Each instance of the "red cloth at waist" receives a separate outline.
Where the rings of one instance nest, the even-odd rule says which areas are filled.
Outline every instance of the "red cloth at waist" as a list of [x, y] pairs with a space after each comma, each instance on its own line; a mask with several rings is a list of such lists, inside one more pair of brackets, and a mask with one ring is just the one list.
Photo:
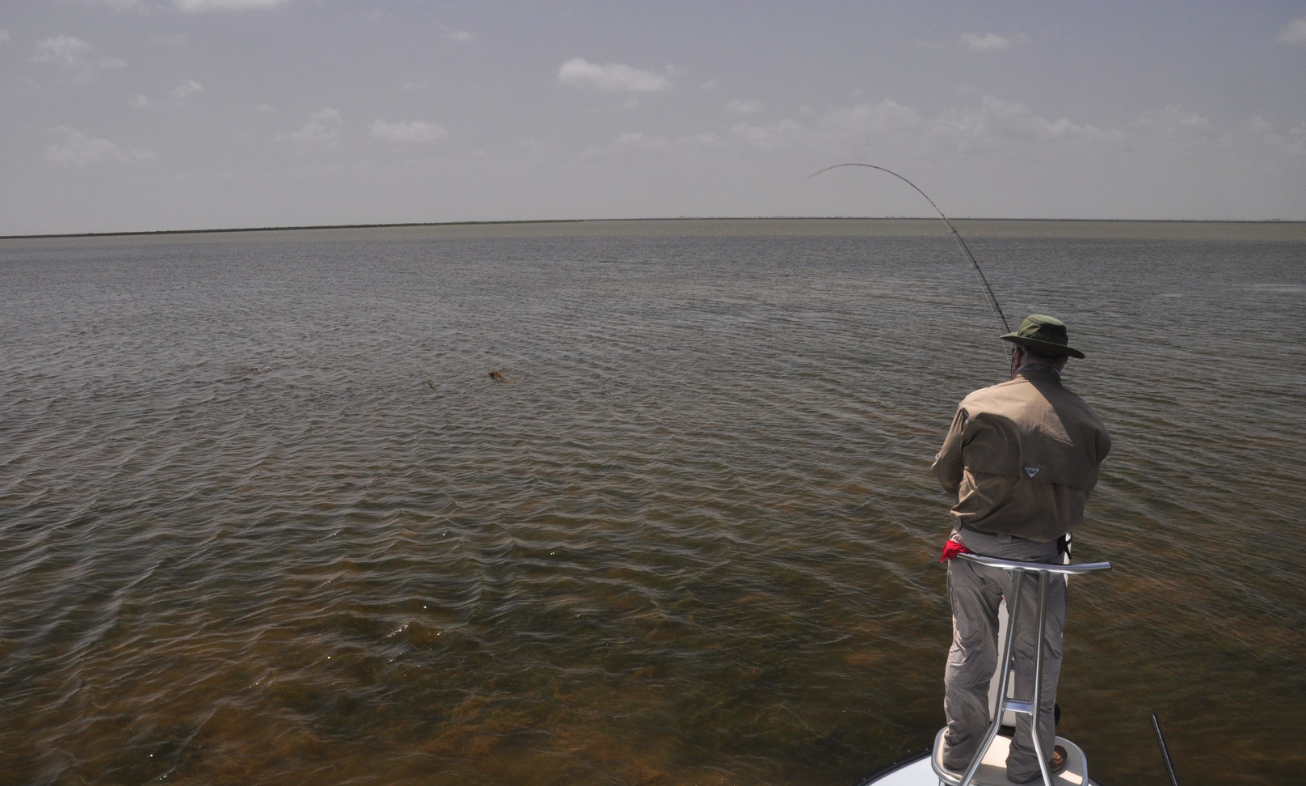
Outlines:
[[954, 558], [959, 554], [964, 553], [973, 553], [960, 543], [949, 538], [944, 545], [940, 562], [945, 563]]

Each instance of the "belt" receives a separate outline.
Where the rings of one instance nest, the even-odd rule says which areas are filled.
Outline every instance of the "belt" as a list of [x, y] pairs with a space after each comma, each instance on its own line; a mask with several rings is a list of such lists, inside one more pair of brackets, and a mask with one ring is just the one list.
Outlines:
[[[956, 522], [957, 528], [982, 535], [991, 536], [1004, 536], [1009, 537], [1013, 540], [1018, 540], [1026, 542], [1035, 542], [1024, 538], [1006, 533], [998, 533], [983, 531], [960, 522]], [[1058, 553], [1063, 554], [1069, 553], [1069, 543], [1070, 539], [1069, 534], [1060, 535], [1056, 540]]]

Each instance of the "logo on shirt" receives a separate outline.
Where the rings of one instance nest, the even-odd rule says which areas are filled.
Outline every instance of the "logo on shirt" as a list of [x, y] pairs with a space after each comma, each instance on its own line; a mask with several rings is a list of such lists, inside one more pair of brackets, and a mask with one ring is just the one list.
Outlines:
[[1037, 475], [1040, 469], [1036, 467], [1025, 467], [1024, 470], [1028, 477], [1032, 479]]

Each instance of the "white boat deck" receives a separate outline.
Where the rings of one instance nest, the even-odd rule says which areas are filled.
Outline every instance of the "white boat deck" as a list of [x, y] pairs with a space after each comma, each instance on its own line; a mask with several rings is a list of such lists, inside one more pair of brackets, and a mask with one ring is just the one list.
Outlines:
[[[961, 772], [951, 779], [940, 779], [930, 761], [931, 756], [941, 756], [937, 737], [931, 755], [924, 755], [903, 763], [864, 782], [861, 786], [935, 786], [960, 783]], [[1011, 740], [1006, 736], [998, 735], [986, 753], [980, 768], [972, 782], [978, 786], [1017, 786], [1006, 775], [1005, 763]], [[1053, 776], [1053, 786], [1099, 786], [1088, 777], [1086, 759], [1082, 750], [1073, 743], [1058, 736], [1055, 743], [1065, 748], [1070, 760], [1063, 771]], [[1027, 786], [1038, 786], [1042, 780], [1037, 779]]]

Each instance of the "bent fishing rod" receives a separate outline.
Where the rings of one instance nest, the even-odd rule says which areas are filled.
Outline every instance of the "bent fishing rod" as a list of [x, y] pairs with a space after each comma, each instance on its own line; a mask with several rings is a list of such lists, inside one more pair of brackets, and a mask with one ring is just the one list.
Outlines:
[[962, 237], [950, 220], [930, 197], [921, 189], [905, 177], [886, 168], [870, 164], [853, 162], [833, 165], [817, 171], [804, 180], [804, 183], [826, 172], [840, 168], [855, 167], [877, 170], [889, 174], [907, 184], [923, 197], [934, 209], [945, 224], [961, 250], [969, 261], [973, 270], [982, 286], [988, 303], [1002, 323], [1006, 333], [1012, 332], [1009, 324], [979, 264]]

